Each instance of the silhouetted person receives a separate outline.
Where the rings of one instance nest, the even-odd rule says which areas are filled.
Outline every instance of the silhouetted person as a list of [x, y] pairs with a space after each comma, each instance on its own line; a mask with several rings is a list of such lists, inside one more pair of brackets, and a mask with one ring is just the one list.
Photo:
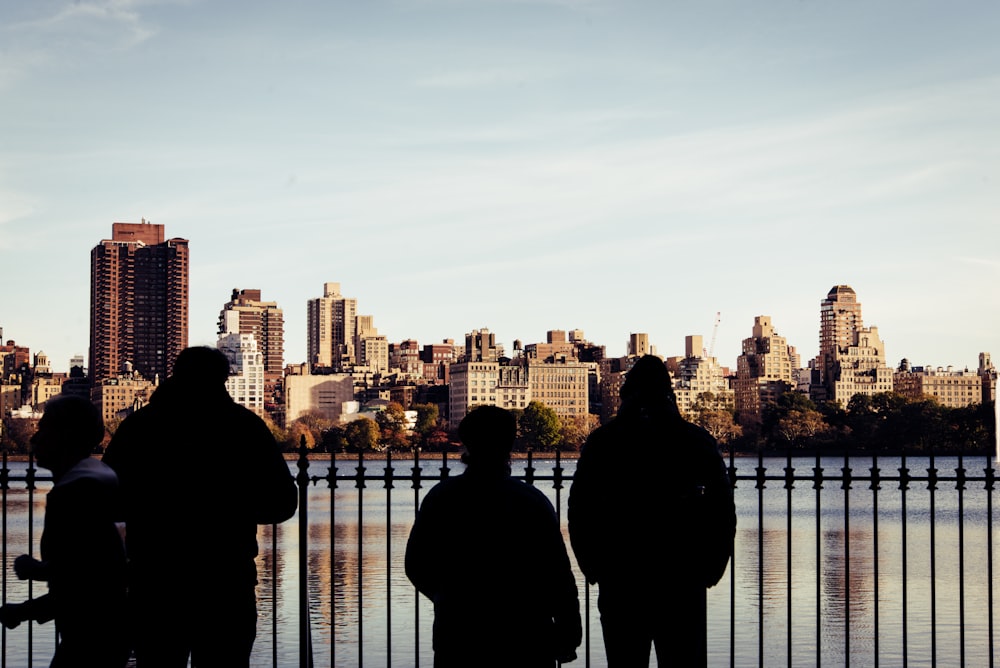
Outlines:
[[183, 350], [176, 360], [172, 377], [161, 383], [148, 404], [122, 422], [109, 445], [103, 460], [118, 473], [123, 493], [130, 568], [130, 595], [137, 666], [186, 666], [189, 654], [196, 666], [247, 666], [256, 634], [255, 566], [257, 525], [284, 521], [293, 515], [297, 504], [296, 486], [268, 427], [257, 415], [233, 402], [224, 386], [230, 370], [227, 358], [215, 348], [196, 347]]
[[434, 603], [433, 647], [435, 668], [462, 667], [554, 667], [557, 660], [571, 661], [581, 640], [581, 624], [576, 584], [554, 509], [542, 492], [510, 476], [509, 458], [516, 430], [514, 415], [498, 407], [485, 406], [472, 410], [460, 423], [459, 434], [466, 449], [464, 474], [440, 482], [428, 492], [419, 509], [408, 542], [405, 561], [407, 577]]
[[621, 390], [622, 406], [616, 418], [593, 432], [581, 451], [568, 502], [570, 539], [579, 565], [588, 581], [599, 585], [599, 606], [609, 668], [648, 666], [651, 643], [655, 644], [659, 666], [704, 666], [706, 662], [706, 589], [720, 581], [731, 554], [736, 520], [731, 485], [716, 443], [706, 431], [682, 419], [676, 406], [667, 369], [659, 358], [649, 355], [640, 358], [628, 373]]
[[115, 523], [118, 497], [118, 481], [113, 470], [89, 456], [104, 437], [104, 427], [99, 411], [87, 400], [77, 397], [59, 397], [49, 401], [31, 442], [39, 466], [51, 470], [54, 483], [47, 495], [44, 527], [40, 542], [41, 561], [24, 554], [14, 561], [14, 570], [19, 578], [48, 582], [48, 594], [20, 604], [10, 604], [0, 609], [0, 621], [10, 629], [27, 620], [45, 622], [54, 618], [59, 639], [51, 667], [125, 666], [129, 652], [126, 630], [126, 566], [124, 545]]

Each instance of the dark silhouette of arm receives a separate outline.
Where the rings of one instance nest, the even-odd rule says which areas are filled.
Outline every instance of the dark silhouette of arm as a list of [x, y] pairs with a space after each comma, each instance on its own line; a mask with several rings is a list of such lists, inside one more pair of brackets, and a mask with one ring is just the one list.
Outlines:
[[423, 500], [417, 514], [407, 542], [404, 562], [406, 575], [420, 593], [433, 600], [440, 589], [441, 550], [440, 533], [440, 513], [442, 509], [437, 501], [437, 495], [433, 488]]
[[602, 433], [600, 429], [591, 434], [581, 452], [571, 486], [567, 503], [568, 525], [571, 545], [578, 564], [586, 579], [592, 585], [600, 579], [601, 541], [605, 539], [601, 535], [600, 518], [604, 512], [601, 501], [601, 477], [603, 473], [599, 462]]
[[582, 641], [582, 625], [579, 602], [578, 591], [563, 538], [555, 512], [548, 500], [543, 498], [544, 503], [547, 507], [545, 533], [546, 554], [542, 558], [551, 568], [549, 579], [551, 590], [552, 617], [554, 624], [554, 646], [556, 654], [555, 658], [563, 662], [575, 659], [575, 651]]
[[292, 517], [297, 509], [298, 493], [296, 484], [273, 436], [263, 421], [255, 416], [256, 420], [253, 436], [258, 454], [257, 487], [255, 491], [255, 515], [254, 519], [257, 524], [269, 524], [282, 522]]

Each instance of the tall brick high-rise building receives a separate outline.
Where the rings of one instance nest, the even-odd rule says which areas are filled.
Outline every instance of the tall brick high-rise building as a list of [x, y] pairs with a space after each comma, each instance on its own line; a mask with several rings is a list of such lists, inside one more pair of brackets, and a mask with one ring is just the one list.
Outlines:
[[139, 224], [113, 223], [111, 239], [102, 240], [91, 252], [91, 296], [89, 370], [91, 384], [118, 376], [129, 362], [137, 373], [147, 380], [164, 379], [170, 374], [177, 355], [188, 344], [189, 255], [188, 240], [179, 238], [165, 239], [164, 226], [143, 221]]

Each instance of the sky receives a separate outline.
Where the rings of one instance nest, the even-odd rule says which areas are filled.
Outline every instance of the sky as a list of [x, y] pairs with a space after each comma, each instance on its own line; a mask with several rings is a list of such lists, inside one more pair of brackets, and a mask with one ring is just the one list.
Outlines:
[[306, 301], [322, 295], [324, 282], [337, 282], [391, 343], [413, 338], [426, 345], [488, 327], [510, 353], [514, 339], [539, 343], [551, 329], [581, 329], [612, 356], [624, 355], [630, 332], [647, 332], [660, 355], [683, 355], [685, 334], [701, 334], [721, 364], [733, 366], [756, 315], [767, 315], [805, 362], [818, 352], [819, 304], [834, 284], [856, 289], [866, 326], [877, 325], [890, 362], [976, 368], [979, 351], [1000, 352], [1000, 3], [901, 1], [372, 0], [368, 1], [35, 0], [0, 3], [0, 324], [4, 339], [47, 353], [56, 372], [89, 348], [89, 252], [120, 222], [150, 221], [191, 242], [190, 344], [215, 344], [219, 311], [234, 288], [256, 288], [285, 311], [285, 363], [306, 361]]

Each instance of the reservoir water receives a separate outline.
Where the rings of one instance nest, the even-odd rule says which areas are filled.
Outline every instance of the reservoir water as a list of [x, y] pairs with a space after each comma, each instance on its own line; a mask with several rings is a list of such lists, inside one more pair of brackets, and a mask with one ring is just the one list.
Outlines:
[[[868, 481], [853, 480], [850, 491], [828, 479], [818, 491], [810, 480], [797, 480], [790, 493], [782, 480], [769, 480], [758, 490], [754, 480], [739, 480], [736, 491], [738, 525], [734, 558], [722, 583], [708, 592], [710, 666], [740, 666], [777, 665], [988, 666], [991, 649], [992, 598], [997, 590], [997, 572], [990, 551], [998, 546], [991, 519], [992, 496], [982, 481], [970, 482], [960, 495], [953, 480], [940, 480], [932, 493], [926, 480], [912, 481], [904, 492], [897, 481], [882, 481], [876, 496]], [[332, 492], [324, 480], [308, 487], [307, 583], [312, 643], [316, 666], [431, 666], [431, 603], [416, 594], [403, 573], [403, 554], [416, 503], [434, 483], [426, 480], [418, 491], [410, 483], [412, 460], [393, 461], [395, 481], [391, 491], [380, 481], [368, 481], [364, 490], [343, 479]], [[253, 665], [299, 665], [299, 541], [297, 517], [276, 528], [259, 529], [258, 635]], [[23, 484], [12, 480], [7, 494], [4, 532], [6, 601], [23, 600], [28, 585], [13, 578], [12, 559], [27, 550], [30, 509], [36, 555], [48, 483], [39, 483], [30, 505]], [[605, 665], [595, 589], [587, 589], [578, 574], [581, 598], [590, 627], [589, 649], [581, 647], [576, 665]], [[24, 625], [3, 635], [4, 666], [27, 666], [28, 629]], [[33, 663], [47, 666], [53, 642], [52, 624], [33, 626]], [[568, 484], [559, 492], [548, 479], [535, 481], [560, 511], [563, 523]], [[954, 477], [958, 458], [936, 458], [934, 465], [940, 478]], [[964, 459], [967, 476], [982, 477], [989, 460], [981, 457]], [[926, 458], [907, 458], [910, 476], [926, 477], [930, 461]], [[757, 458], [736, 458], [737, 475], [754, 477]], [[765, 458], [766, 476], [784, 476], [785, 458]], [[881, 476], [898, 476], [899, 458], [879, 458]], [[793, 459], [796, 477], [812, 475], [814, 458]], [[871, 458], [852, 458], [852, 476], [869, 476]], [[821, 460], [824, 476], [840, 475], [843, 457]], [[441, 460], [422, 459], [422, 477], [438, 476]], [[534, 460], [535, 476], [552, 475], [553, 460]], [[355, 475], [357, 461], [337, 461], [338, 475]], [[331, 462], [312, 461], [309, 475], [326, 476]], [[383, 475], [385, 461], [365, 461], [367, 475]], [[465, 468], [453, 459], [448, 465], [453, 476]], [[11, 463], [12, 477], [24, 471], [24, 463]], [[574, 460], [562, 461], [566, 476], [572, 475]], [[525, 461], [516, 461], [513, 474], [524, 475]], [[468, 568], [456, 556], [455, 569]], [[643, 465], [637, 458], [625, 467]]]

